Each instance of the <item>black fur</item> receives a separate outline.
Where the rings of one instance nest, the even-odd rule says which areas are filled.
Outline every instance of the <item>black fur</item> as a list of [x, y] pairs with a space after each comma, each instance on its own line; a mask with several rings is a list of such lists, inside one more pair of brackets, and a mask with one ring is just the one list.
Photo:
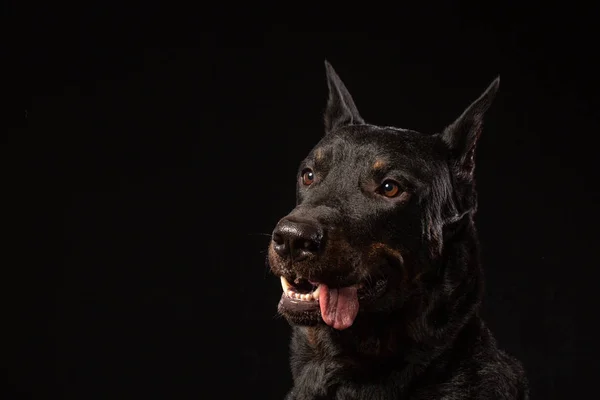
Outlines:
[[[474, 150], [482, 128], [483, 117], [498, 90], [499, 78], [450, 125], [441, 133], [428, 135], [409, 130], [377, 126], [365, 123], [348, 91], [330, 64], [326, 62], [327, 80], [330, 94], [325, 115], [325, 135], [299, 167], [296, 208], [278, 223], [269, 250], [268, 262], [273, 272], [291, 282], [297, 279], [315, 281], [337, 288], [361, 284], [358, 314], [352, 325], [345, 329], [335, 329], [324, 323], [319, 310], [294, 310], [280, 305], [279, 311], [292, 324], [291, 365], [294, 384], [286, 399], [528, 399], [527, 381], [521, 364], [498, 348], [492, 335], [478, 315], [483, 289], [477, 234], [473, 219], [477, 204], [474, 180]], [[296, 235], [293, 243], [281, 238], [286, 231]]]

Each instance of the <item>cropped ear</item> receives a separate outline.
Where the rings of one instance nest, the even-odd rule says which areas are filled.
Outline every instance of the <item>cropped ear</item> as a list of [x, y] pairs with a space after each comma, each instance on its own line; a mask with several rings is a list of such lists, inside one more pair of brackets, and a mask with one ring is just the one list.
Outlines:
[[468, 175], [472, 175], [474, 170], [475, 164], [474, 159], [476, 143], [481, 133], [483, 124], [483, 117], [494, 99], [499, 87], [500, 77], [498, 76], [489, 86], [481, 96], [476, 100], [450, 125], [444, 129], [441, 137], [450, 150], [454, 162], [461, 172]]
[[329, 62], [325, 61], [326, 72], [329, 95], [324, 117], [325, 127], [326, 134], [343, 126], [354, 124], [362, 124], [365, 122], [360, 115], [352, 98], [346, 87], [337, 74]]

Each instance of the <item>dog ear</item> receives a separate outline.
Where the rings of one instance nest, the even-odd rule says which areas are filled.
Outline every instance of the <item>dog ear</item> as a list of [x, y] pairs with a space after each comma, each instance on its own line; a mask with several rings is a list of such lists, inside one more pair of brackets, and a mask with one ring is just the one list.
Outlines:
[[483, 124], [483, 116], [493, 101], [498, 90], [500, 81], [499, 75], [478, 99], [471, 103], [458, 119], [444, 129], [441, 138], [450, 149], [452, 157], [462, 172], [472, 176], [475, 164], [474, 159], [476, 143], [481, 133]]
[[325, 61], [327, 79], [327, 83], [329, 91], [329, 95], [324, 117], [325, 127], [326, 134], [343, 126], [354, 124], [363, 124], [364, 121], [360, 115], [352, 98], [346, 87], [337, 74], [329, 62]]

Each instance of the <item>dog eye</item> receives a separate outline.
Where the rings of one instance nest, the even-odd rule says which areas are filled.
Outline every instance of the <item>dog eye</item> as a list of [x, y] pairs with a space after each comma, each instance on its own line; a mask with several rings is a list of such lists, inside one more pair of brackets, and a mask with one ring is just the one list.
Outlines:
[[381, 194], [387, 197], [391, 198], [396, 196], [400, 193], [400, 189], [399, 184], [391, 180], [385, 180], [381, 185], [379, 190]]
[[307, 168], [302, 172], [301, 179], [303, 184], [307, 186], [312, 184], [313, 183], [315, 178], [314, 173], [312, 170]]

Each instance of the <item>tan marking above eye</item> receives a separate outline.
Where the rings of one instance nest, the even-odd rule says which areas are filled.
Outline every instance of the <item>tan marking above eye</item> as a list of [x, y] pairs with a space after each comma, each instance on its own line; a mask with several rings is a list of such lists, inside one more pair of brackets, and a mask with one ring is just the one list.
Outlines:
[[321, 160], [323, 157], [324, 156], [323, 151], [320, 147], [319, 149], [316, 149], [314, 154], [315, 154], [316, 161], [317, 160]]
[[376, 160], [374, 164], [373, 165], [373, 169], [376, 170], [382, 169], [386, 165], [385, 161], [381, 160]]

